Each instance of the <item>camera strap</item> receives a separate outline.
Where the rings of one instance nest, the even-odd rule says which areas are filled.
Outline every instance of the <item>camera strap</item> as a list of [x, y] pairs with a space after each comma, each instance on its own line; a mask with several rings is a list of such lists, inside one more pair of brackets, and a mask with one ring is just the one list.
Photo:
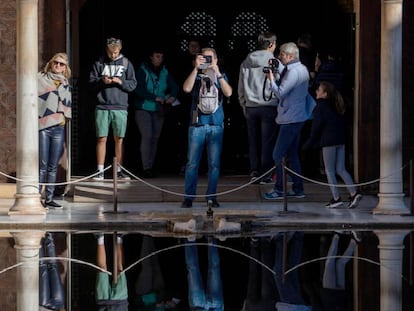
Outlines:
[[265, 78], [263, 85], [262, 94], [264, 100], [266, 101], [270, 101], [273, 97], [273, 92], [272, 90], [267, 98], [266, 93], [266, 87], [268, 79], [266, 75]]

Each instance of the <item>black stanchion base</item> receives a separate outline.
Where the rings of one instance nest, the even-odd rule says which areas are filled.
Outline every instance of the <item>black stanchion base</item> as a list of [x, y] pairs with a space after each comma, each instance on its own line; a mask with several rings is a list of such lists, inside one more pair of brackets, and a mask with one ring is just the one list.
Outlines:
[[102, 213], [107, 214], [124, 214], [129, 212], [127, 211], [105, 211]]
[[210, 206], [206, 212], [207, 216], [209, 217], [213, 217], [214, 212]]
[[300, 212], [296, 211], [279, 211], [278, 214], [281, 215], [298, 214]]

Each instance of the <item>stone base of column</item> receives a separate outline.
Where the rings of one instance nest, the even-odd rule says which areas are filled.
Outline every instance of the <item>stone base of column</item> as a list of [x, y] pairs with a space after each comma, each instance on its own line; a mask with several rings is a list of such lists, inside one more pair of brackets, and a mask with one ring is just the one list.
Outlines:
[[378, 214], [397, 215], [408, 214], [411, 212], [404, 202], [404, 198], [405, 194], [403, 193], [396, 193], [390, 194], [378, 193], [379, 201], [376, 207], [373, 211], [373, 214]]
[[8, 215], [14, 216], [15, 215], [44, 215], [47, 213], [47, 209], [44, 208], [41, 203], [39, 194], [15, 194], [15, 201], [13, 205], [9, 210]]

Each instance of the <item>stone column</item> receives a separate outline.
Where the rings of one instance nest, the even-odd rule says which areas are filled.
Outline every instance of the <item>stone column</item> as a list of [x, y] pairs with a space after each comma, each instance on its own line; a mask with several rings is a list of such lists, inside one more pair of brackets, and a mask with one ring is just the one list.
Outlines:
[[15, 241], [16, 257], [17, 263], [21, 263], [21, 265], [17, 267], [17, 278], [16, 282], [17, 296], [17, 311], [30, 311], [37, 310], [39, 305], [39, 251], [41, 238], [45, 235], [43, 231], [27, 231], [23, 232], [13, 232], [11, 233]]
[[377, 206], [373, 211], [374, 214], [405, 214], [409, 213], [409, 209], [405, 205], [403, 199], [402, 168], [402, 0], [382, 0], [381, 5], [381, 94], [380, 103], [380, 174], [381, 178], [379, 186], [379, 202]]
[[379, 239], [379, 243], [380, 275], [380, 311], [402, 311], [402, 284], [403, 280], [402, 275], [402, 265], [404, 244], [403, 244], [405, 236], [410, 232], [408, 231], [377, 231], [375, 232]]
[[40, 202], [39, 189], [38, 136], [38, 106], [37, 83], [38, 61], [38, 0], [17, 0], [17, 6], [16, 10], [17, 18], [17, 31], [16, 35], [17, 41], [17, 66], [16, 70], [17, 78], [16, 85], [17, 89], [16, 96], [16, 108], [17, 120], [16, 129], [17, 134], [16, 141], [16, 166], [17, 180], [15, 202], [9, 211], [9, 215], [45, 214], [46, 212]]

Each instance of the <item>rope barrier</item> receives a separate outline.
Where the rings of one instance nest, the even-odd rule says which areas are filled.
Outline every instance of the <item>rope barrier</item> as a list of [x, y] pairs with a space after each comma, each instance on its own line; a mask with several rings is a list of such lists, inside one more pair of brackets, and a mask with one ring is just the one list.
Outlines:
[[303, 179], [316, 184], [327, 186], [343, 187], [356, 186], [354, 187], [364, 186], [376, 183], [388, 178], [395, 174], [396, 172], [404, 169], [408, 164], [406, 164], [402, 166], [402, 167], [387, 175], [368, 182], [353, 184], [346, 185], [344, 184], [337, 184], [333, 185], [333, 184], [326, 183], [311, 179], [297, 173], [286, 166], [284, 166], [285, 169], [292, 174], [293, 174]]
[[[236, 187], [235, 188], [213, 194], [205, 195], [187, 195], [182, 192], [177, 192], [166, 189], [149, 182], [137, 176], [123, 166], [118, 164], [120, 168], [130, 175], [134, 179], [144, 184], [149, 187], [159, 191], [173, 195], [180, 196], [184, 196], [196, 198], [204, 198], [211, 195], [220, 196], [226, 195], [234, 192], [239, 191], [249, 186], [264, 177], [272, 173], [276, 169], [276, 165], [260, 176], [248, 182]], [[393, 175], [397, 172], [402, 170], [408, 166], [408, 163], [389, 174], [370, 181], [348, 185], [342, 184], [337, 184], [333, 185], [328, 183], [313, 179], [307, 177], [303, 175], [297, 173], [286, 166], [283, 166], [289, 173], [297, 176], [309, 182], [320, 185], [325, 186], [346, 187], [353, 186], [357, 187], [364, 186], [377, 183], [383, 180], [388, 178]], [[65, 182], [55, 183], [41, 183], [35, 184], [41, 186], [54, 185], [56, 186], [71, 185], [82, 182], [86, 180], [90, 179], [99, 174], [99, 171], [92, 174], [78, 179]], [[0, 171], [0, 175], [1, 175], [13, 180], [22, 182], [27, 181], [4, 173]], [[104, 168], [104, 172], [112, 168], [114, 166], [110, 165]]]

